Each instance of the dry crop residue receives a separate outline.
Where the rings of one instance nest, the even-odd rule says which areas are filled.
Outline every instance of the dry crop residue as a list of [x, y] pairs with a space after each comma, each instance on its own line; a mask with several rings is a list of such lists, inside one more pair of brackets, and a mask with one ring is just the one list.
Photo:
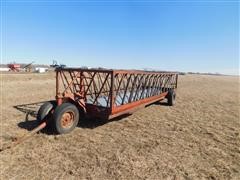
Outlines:
[[[0, 156], [1, 168], [1, 179], [15, 179], [67, 179], [71, 178], [82, 179], [168, 179], [196, 179], [200, 178], [215, 179], [240, 179], [240, 173], [240, 89], [239, 77], [187, 75], [179, 77], [179, 83], [177, 93], [177, 103], [173, 108], [165, 105], [156, 103], [138, 111], [132, 115], [103, 124], [96, 121], [82, 123], [70, 134], [57, 136], [45, 133], [39, 133], [32, 138], [12, 149], [1, 152]], [[55, 95], [55, 74], [48, 74], [3, 74], [1, 80], [3, 84], [1, 91], [1, 141], [2, 145], [9, 142], [12, 136], [19, 136], [35, 125], [34, 118], [25, 123], [25, 114], [13, 107], [17, 105], [32, 103], [53, 99]]]

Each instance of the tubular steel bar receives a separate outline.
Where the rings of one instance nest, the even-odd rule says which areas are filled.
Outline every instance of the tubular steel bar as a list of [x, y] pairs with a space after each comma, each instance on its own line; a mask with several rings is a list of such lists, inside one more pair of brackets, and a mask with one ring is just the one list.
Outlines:
[[43, 122], [38, 126], [31, 131], [27, 133], [26, 134], [19, 138], [13, 139], [13, 142], [12, 142], [6, 146], [5, 146], [1, 148], [0, 147], [0, 152], [1, 152], [8, 149], [12, 148], [26, 140], [31, 137], [36, 133], [38, 132], [45, 127], [46, 127], [46, 123], [45, 121]]
[[128, 113], [137, 108], [160, 100], [165, 98], [169, 90], [177, 88], [178, 73], [162, 72], [156, 72], [133, 70], [119, 70], [97, 69], [67, 68], [56, 68], [56, 99], [59, 105], [67, 99], [79, 104], [80, 108], [83, 108], [87, 115], [96, 117], [109, 119], [122, 114]]

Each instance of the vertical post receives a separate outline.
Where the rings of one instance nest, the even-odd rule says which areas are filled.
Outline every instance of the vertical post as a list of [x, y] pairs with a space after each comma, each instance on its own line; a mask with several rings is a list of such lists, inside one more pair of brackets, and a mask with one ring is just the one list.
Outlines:
[[58, 77], [59, 79], [58, 71], [56, 69], [56, 100], [58, 98], [59, 88]]
[[80, 71], [79, 75], [80, 77], [79, 76], [80, 80], [80, 85], [79, 83], [80, 88], [80, 92], [81, 96], [85, 96], [84, 93], [84, 89], [85, 91], [84, 87], [83, 83], [84, 85], [83, 78], [83, 71]]
[[60, 92], [59, 91], [59, 77], [60, 79], [59, 74], [60, 73], [56, 68], [56, 100], [58, 105], [60, 105], [62, 102], [62, 100], [59, 96]]
[[110, 97], [111, 99], [110, 104], [111, 114], [112, 114], [114, 107], [114, 101], [115, 97], [114, 92], [114, 76], [115, 74], [113, 70], [111, 73], [111, 82], [110, 93]]
[[175, 86], [177, 89], [178, 79], [178, 74], [176, 74], [176, 86]]

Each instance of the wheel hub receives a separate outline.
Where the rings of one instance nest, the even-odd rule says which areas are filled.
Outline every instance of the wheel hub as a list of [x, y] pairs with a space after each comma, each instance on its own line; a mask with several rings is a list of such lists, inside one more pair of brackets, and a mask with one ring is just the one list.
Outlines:
[[74, 113], [72, 112], [65, 112], [62, 116], [61, 120], [61, 124], [63, 128], [69, 128], [73, 125], [74, 119]]

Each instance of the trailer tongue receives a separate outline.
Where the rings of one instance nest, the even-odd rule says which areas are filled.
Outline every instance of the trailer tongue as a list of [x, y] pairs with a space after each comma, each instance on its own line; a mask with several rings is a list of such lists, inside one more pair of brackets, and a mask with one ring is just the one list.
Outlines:
[[12, 139], [12, 141], [9, 145], [2, 147], [1, 146], [0, 152], [4, 151], [4, 150], [12, 148], [26, 140], [36, 133], [40, 131], [41, 129], [45, 128], [47, 124], [46, 125], [46, 121], [43, 122], [38, 126], [28, 133], [24, 135], [21, 137]]

